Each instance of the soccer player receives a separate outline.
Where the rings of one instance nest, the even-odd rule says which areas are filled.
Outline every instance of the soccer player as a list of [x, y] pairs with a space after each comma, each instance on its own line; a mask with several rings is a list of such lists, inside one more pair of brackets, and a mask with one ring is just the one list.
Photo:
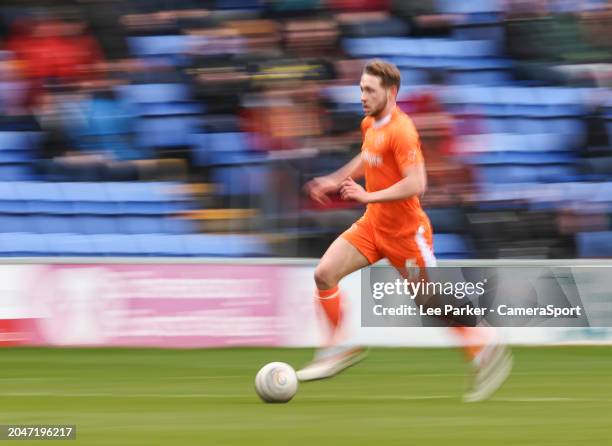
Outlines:
[[[400, 72], [394, 65], [380, 60], [373, 60], [366, 65], [360, 79], [361, 101], [366, 117], [360, 122], [363, 141], [361, 153], [335, 172], [312, 180], [304, 187], [313, 199], [324, 204], [329, 201], [328, 194], [339, 192], [341, 198], [366, 204], [366, 213], [330, 245], [315, 270], [316, 298], [326, 316], [332, 331], [330, 346], [319, 350], [310, 364], [298, 371], [298, 378], [303, 381], [331, 377], [361, 360], [365, 355], [364, 348], [340, 346], [339, 341], [342, 318], [342, 295], [338, 285], [341, 279], [353, 272], [385, 258], [405, 277], [409, 277], [409, 268], [416, 265], [421, 269], [437, 265], [432, 246], [432, 229], [429, 219], [421, 207], [419, 199], [426, 189], [426, 173], [418, 134], [410, 118], [397, 107], [396, 99], [400, 84]], [[464, 397], [464, 401], [478, 401], [488, 398], [504, 381], [511, 370], [512, 358], [504, 345], [484, 337], [492, 332], [478, 327], [469, 327], [451, 320], [447, 323], [464, 344], [466, 354], [474, 366], [472, 385]], [[365, 189], [354, 180], [365, 176]]]

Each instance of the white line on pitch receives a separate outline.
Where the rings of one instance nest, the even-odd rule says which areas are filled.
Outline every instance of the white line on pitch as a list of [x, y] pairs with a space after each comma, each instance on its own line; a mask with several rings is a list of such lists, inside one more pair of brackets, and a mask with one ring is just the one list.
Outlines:
[[490, 401], [511, 402], [576, 402], [599, 401], [609, 401], [604, 399], [588, 398], [557, 397], [493, 397]]
[[243, 398], [248, 397], [248, 395], [242, 394], [157, 394], [134, 394], [124, 393], [120, 394], [106, 393], [67, 393], [35, 392], [1, 392], [0, 396], [9, 397], [61, 397], [78, 398], [80, 397], [87, 398], [169, 398]]
[[326, 400], [331, 399], [335, 399], [339, 401], [347, 400], [362, 401], [388, 401], [392, 400], [403, 401], [433, 400], [450, 399], [459, 399], [460, 395], [426, 395], [422, 396], [414, 395], [395, 395], [391, 396], [379, 395], [329, 395], [324, 394], [320, 395], [299, 395], [298, 399], [308, 399], [313, 400], [322, 399]]
[[[119, 399], [132, 398], [153, 398], [186, 399], [195, 399], [199, 398], [206, 399], [240, 399], [250, 397], [246, 394], [205, 394], [201, 393], [189, 394], [133, 394], [93, 393], [56, 393], [34, 392], [11, 392], [7, 393], [3, 392], [1, 396], [8, 397], [53, 397], [84, 398], [115, 398]], [[355, 401], [398, 401], [441, 400], [446, 399], [459, 400], [461, 395], [355, 395], [344, 395], [330, 394], [314, 395], [302, 394], [297, 397], [303, 400], [325, 400], [334, 399], [340, 401], [352, 400]], [[554, 397], [494, 397], [490, 401], [505, 402], [593, 402], [598, 401], [603, 402], [610, 401], [609, 399], [589, 398]]]
[[[238, 398], [247, 398], [251, 395], [243, 394], [204, 394], [200, 393], [188, 394], [134, 394], [124, 393], [120, 394], [106, 393], [67, 393], [35, 392], [3, 392], [1, 395], [5, 397], [53, 397], [86, 398], [187, 398], [221, 398], [225, 399]], [[339, 401], [353, 400], [372, 401], [396, 400], [405, 401], [451, 399], [458, 399], [459, 395], [435, 395], [413, 396], [409, 395], [403, 396], [365, 395], [361, 396], [357, 395], [331, 395], [324, 394], [320, 395], [300, 395], [299, 398], [312, 400], [323, 399], [335, 399]]]
[[[171, 376], [147, 378], [149, 380], [155, 381], [156, 380], [185, 380], [230, 379], [236, 379], [240, 378], [242, 379], [249, 378], [244, 375], [198, 375], [196, 376]], [[69, 381], [77, 379], [83, 379], [80, 377], [0, 377], [0, 382], [21, 381]], [[118, 377], [110, 377], [111, 380], [125, 381], [123, 380], [135, 380], [142, 381], [142, 378]]]

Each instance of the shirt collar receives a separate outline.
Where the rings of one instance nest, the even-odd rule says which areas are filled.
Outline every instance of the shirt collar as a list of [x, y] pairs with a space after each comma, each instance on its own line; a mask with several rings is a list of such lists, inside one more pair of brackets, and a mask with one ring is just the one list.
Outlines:
[[382, 118], [378, 120], [375, 120], [373, 124], [373, 128], [377, 129], [382, 127], [388, 124], [391, 120], [397, 109], [398, 108], [394, 108], [389, 114]]

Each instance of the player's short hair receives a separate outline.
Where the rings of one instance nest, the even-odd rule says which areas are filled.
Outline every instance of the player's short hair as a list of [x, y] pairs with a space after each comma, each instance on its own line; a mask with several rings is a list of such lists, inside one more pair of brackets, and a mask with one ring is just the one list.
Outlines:
[[362, 72], [381, 78], [381, 85], [385, 88], [389, 88], [395, 86], [398, 91], [399, 91], [401, 80], [400, 70], [393, 64], [379, 59], [374, 59], [367, 63]]

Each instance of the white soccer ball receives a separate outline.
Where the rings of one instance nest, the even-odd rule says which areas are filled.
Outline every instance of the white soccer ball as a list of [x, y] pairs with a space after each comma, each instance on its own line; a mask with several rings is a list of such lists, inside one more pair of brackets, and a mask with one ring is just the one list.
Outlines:
[[298, 379], [295, 370], [288, 364], [281, 362], [271, 362], [262, 367], [257, 374], [255, 380], [255, 388], [258, 395], [263, 401], [271, 403], [280, 403], [288, 402], [296, 394], [298, 387]]

